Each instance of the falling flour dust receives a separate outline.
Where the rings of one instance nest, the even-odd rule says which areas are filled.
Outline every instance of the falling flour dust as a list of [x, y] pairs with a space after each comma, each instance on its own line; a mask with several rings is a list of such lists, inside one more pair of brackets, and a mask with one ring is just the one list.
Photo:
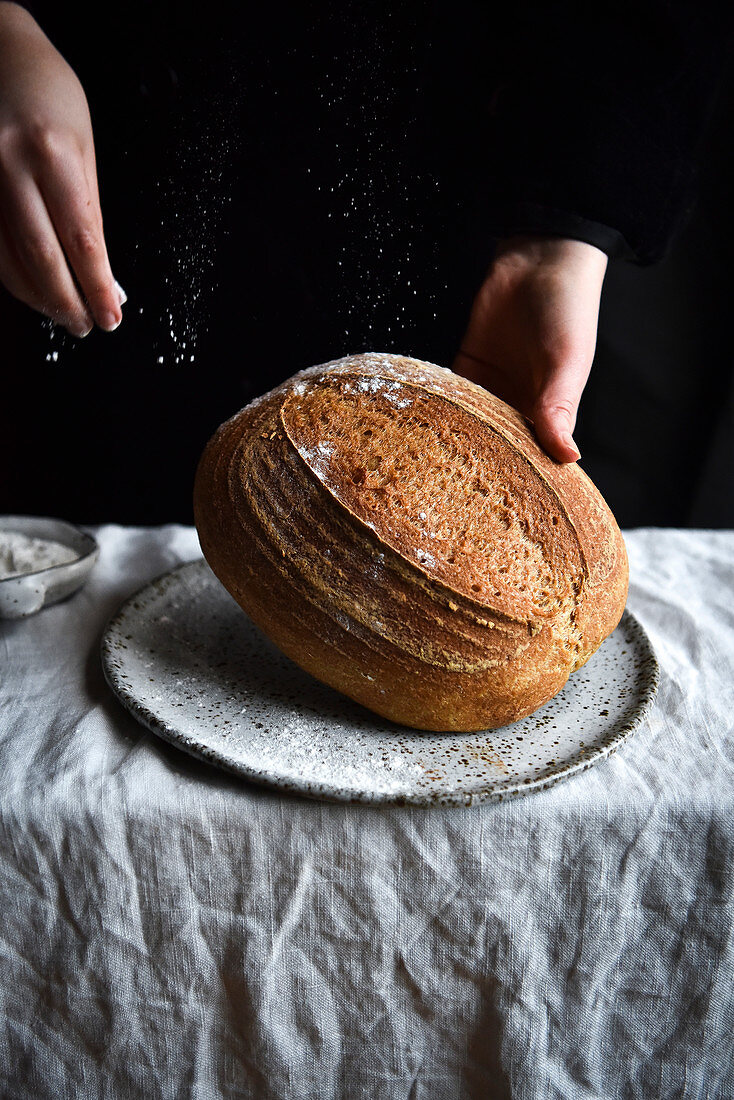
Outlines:
[[[158, 211], [158, 229], [153, 238], [133, 240], [125, 260], [126, 303], [122, 324], [145, 320], [142, 338], [155, 364], [176, 366], [196, 361], [197, 343], [208, 324], [210, 302], [217, 291], [217, 244], [226, 207], [233, 201], [233, 157], [240, 139], [235, 117], [237, 106], [234, 96], [223, 93], [207, 98], [206, 112], [185, 120], [170, 137], [173, 152], [170, 157], [171, 169], [155, 182], [151, 193], [140, 193], [137, 201], [150, 204]], [[45, 356], [47, 364], [60, 364], [80, 343], [48, 318], [41, 321], [50, 343]], [[151, 301], [142, 300], [136, 292], [135, 270], [150, 265], [161, 271], [161, 285]], [[139, 156], [134, 147], [129, 149], [128, 156]]]
[[[401, 56], [401, 83], [395, 80], [395, 59], [390, 57], [391, 27], [378, 25], [364, 14], [358, 35], [345, 43], [343, 55], [319, 66], [316, 89], [327, 130], [343, 128], [327, 164], [303, 144], [301, 170], [305, 197], [335, 231], [330, 257], [337, 289], [329, 308], [338, 311], [345, 346], [335, 354], [380, 343], [411, 354], [427, 317], [437, 318], [438, 298], [447, 285], [434, 254], [428, 252], [425, 208], [415, 205], [418, 190], [425, 196], [440, 184], [433, 178], [416, 179], [415, 167], [403, 144], [404, 131], [391, 120], [397, 113], [409, 130], [417, 123], [412, 95], [419, 90], [421, 50], [410, 46]], [[206, 331], [219, 279], [217, 244], [237, 186], [237, 153], [242, 144], [239, 115], [248, 73], [232, 73], [229, 90], [206, 102], [206, 116], [187, 121], [170, 160], [171, 170], [156, 182], [153, 195], [141, 195], [138, 201], [155, 203], [161, 221], [156, 240], [137, 240], [130, 245], [135, 255], [130, 270], [151, 262], [164, 270], [162, 292], [156, 301], [137, 300], [134, 279], [125, 271], [124, 283], [130, 299], [125, 312], [126, 322], [145, 313], [145, 338], [154, 365], [175, 367], [195, 363], [199, 338]], [[48, 363], [56, 364], [77, 342], [47, 321], [49, 336]], [[359, 290], [351, 276], [359, 272]]]

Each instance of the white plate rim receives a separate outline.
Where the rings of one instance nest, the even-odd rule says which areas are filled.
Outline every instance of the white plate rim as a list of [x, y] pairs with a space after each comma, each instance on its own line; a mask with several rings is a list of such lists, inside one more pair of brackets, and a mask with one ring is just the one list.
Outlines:
[[133, 608], [144, 596], [165, 582], [173, 582], [178, 574], [195, 567], [208, 567], [202, 557], [184, 563], [153, 578], [128, 597], [108, 622], [102, 636], [101, 657], [104, 676], [109, 687], [126, 710], [146, 728], [166, 742], [196, 758], [246, 780], [278, 791], [321, 801], [374, 805], [463, 807], [513, 799], [550, 788], [559, 782], [579, 774], [612, 755], [637, 730], [651, 709], [659, 686], [660, 669], [651, 641], [639, 620], [626, 608], [617, 628], [630, 632], [643, 652], [638, 675], [641, 687], [641, 696], [629, 720], [616, 727], [581, 759], [560, 766], [550, 774], [505, 785], [492, 779], [485, 790], [466, 791], [435, 788], [396, 795], [390, 791], [348, 790], [306, 778], [281, 777], [277, 774], [250, 768], [237, 761], [233, 762], [223, 751], [200, 742], [194, 737], [162, 719], [137, 697], [120, 676], [116, 667], [115, 633]]

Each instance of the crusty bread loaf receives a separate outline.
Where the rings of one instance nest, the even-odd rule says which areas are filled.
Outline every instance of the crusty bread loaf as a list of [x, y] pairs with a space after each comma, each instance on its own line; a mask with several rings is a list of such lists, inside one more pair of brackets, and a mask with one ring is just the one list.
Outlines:
[[218, 429], [201, 459], [195, 485], [195, 516], [202, 548], [211, 568], [242, 607], [290, 658], [321, 680], [393, 721], [424, 730], [474, 730], [497, 727], [524, 717], [555, 695], [617, 625], [627, 597], [628, 569], [624, 543], [611, 512], [589, 478], [575, 465], [558, 465], [541, 451], [520, 414], [479, 387], [443, 368], [393, 355], [364, 353], [303, 371], [243, 410]]

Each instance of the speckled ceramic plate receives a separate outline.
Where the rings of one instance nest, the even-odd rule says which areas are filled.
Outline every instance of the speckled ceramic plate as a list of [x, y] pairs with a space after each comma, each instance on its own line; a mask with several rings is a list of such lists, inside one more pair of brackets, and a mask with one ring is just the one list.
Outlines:
[[658, 666], [650, 643], [638, 621], [627, 611], [617, 629], [583, 668], [573, 675], [562, 692], [531, 717], [500, 730], [476, 734], [420, 733], [392, 724], [316, 681], [281, 654], [244, 615], [203, 561], [195, 561], [157, 579], [125, 603], [104, 634], [102, 653], [106, 679], [125, 706], [150, 730], [189, 753], [257, 782], [317, 798], [374, 803], [464, 805], [529, 793], [576, 774], [613, 752], [636, 729], [652, 703], [657, 688]]

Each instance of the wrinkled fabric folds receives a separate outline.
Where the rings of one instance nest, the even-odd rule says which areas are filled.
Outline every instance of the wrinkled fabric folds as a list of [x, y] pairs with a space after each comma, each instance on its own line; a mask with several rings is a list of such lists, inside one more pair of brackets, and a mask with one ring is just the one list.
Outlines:
[[721, 1098], [734, 1096], [734, 939], [732, 935], [734, 827], [734, 533], [642, 529], [627, 534], [631, 568], [630, 607], [648, 631], [662, 665], [661, 691], [649, 718], [617, 755], [555, 788], [513, 802], [465, 809], [376, 808], [312, 802], [250, 785], [186, 756], [139, 726], [114, 699], [102, 676], [98, 647], [105, 623], [123, 599], [154, 576], [200, 553], [189, 528], [132, 529], [109, 526], [97, 530], [103, 553], [88, 586], [73, 598], [26, 621], [0, 624], [0, 1095], [16, 1098], [354, 1097], [387, 1098]]

